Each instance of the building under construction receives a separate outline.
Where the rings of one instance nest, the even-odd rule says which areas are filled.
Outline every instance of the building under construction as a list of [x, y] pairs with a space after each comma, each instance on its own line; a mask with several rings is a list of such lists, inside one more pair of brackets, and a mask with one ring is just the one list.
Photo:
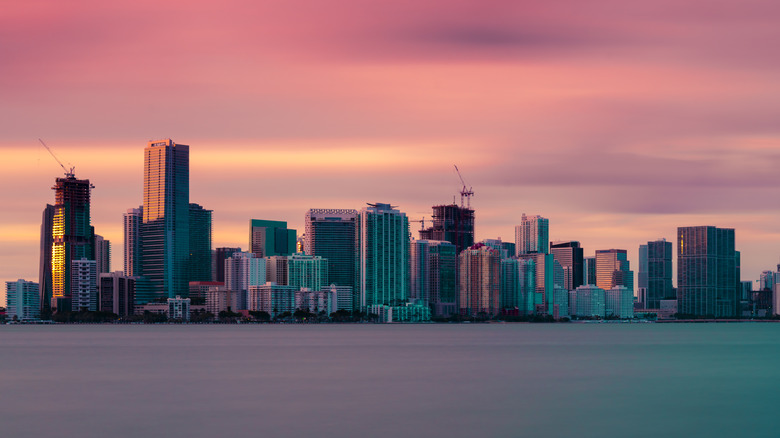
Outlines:
[[474, 210], [469, 207], [453, 203], [449, 205], [441, 205], [433, 206], [433, 226], [419, 231], [420, 239], [425, 240], [432, 240], [447, 241], [454, 244], [458, 254], [465, 249], [474, 244]]

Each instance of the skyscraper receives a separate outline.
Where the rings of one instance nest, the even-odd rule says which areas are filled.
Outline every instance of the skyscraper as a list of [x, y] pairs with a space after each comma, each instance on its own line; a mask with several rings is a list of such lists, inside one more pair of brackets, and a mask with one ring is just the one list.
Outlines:
[[627, 256], [627, 251], [620, 249], [610, 249], [608, 250], [597, 250], [595, 255], [596, 265], [596, 286], [606, 291], [616, 286], [624, 286], [633, 292], [633, 271], [630, 270], [630, 265]]
[[594, 255], [590, 257], [583, 257], [583, 285], [596, 285], [596, 259]]
[[143, 206], [136, 209], [129, 209], [124, 213], [123, 218], [124, 246], [124, 275], [129, 276], [137, 277], [141, 276], [141, 225], [143, 221]]
[[459, 253], [459, 289], [460, 293], [459, 302], [460, 314], [478, 317], [481, 313], [485, 316], [493, 316], [499, 313], [500, 268], [501, 262], [499, 251], [479, 243]]
[[238, 299], [234, 309], [247, 309], [248, 290], [250, 286], [262, 285], [266, 283], [266, 259], [256, 257], [253, 253], [239, 252], [231, 254], [231, 257], [225, 260], [225, 288], [230, 291], [234, 291], [238, 293]]
[[550, 244], [550, 251], [553, 255], [555, 260], [559, 262], [564, 271], [564, 281], [559, 285], [568, 290], [573, 290], [582, 285], [583, 279], [583, 251], [578, 241], [568, 241], [564, 242], [554, 242]]
[[72, 261], [71, 276], [71, 291], [72, 311], [76, 312], [84, 310], [93, 311], [98, 311], [98, 280], [97, 264], [95, 260], [90, 260], [83, 258], [81, 259]]
[[138, 303], [145, 303], [155, 298], [187, 296], [188, 291], [189, 225], [189, 146], [174, 143], [171, 139], [157, 141], [150, 141], [144, 151], [143, 222], [141, 226], [141, 274], [148, 279], [151, 290], [145, 293], [138, 291], [137, 297]]
[[433, 211], [432, 217], [433, 223], [431, 227], [419, 231], [420, 240], [442, 241], [446, 241], [455, 245], [457, 254], [474, 244], [474, 210], [469, 207], [459, 206], [454, 203], [450, 205], [438, 205], [432, 207]]
[[55, 206], [47, 204], [42, 214], [41, 234], [40, 241], [39, 276], [39, 289], [40, 293], [39, 302], [41, 306], [41, 310], [48, 313], [51, 309], [52, 287], [52, 259], [53, 237], [53, 220], [55, 212]]
[[283, 221], [272, 221], [268, 220], [250, 219], [249, 251], [258, 257], [283, 256], [295, 254], [297, 245], [297, 234], [295, 229], [287, 229], [287, 222]]
[[692, 227], [679, 227], [677, 232], [678, 240], [677, 245], [678, 313], [686, 315], [716, 317], [729, 317], [736, 316], [738, 311], [737, 268], [737, 253], [735, 249], [735, 236], [734, 229], [717, 228], [713, 226], [696, 226]]
[[457, 313], [457, 298], [458, 294], [456, 272], [457, 258], [455, 245], [446, 241], [419, 240], [411, 242], [411, 277], [410, 298], [430, 307], [434, 315], [443, 316], [448, 316]]
[[52, 221], [52, 303], [52, 307], [67, 311], [71, 311], [71, 273], [72, 261], [85, 258], [93, 261], [95, 256], [94, 241], [94, 230], [90, 223], [90, 191], [92, 186], [88, 180], [80, 180], [75, 178], [74, 174], [68, 173], [65, 178], [57, 178], [54, 188], [55, 196], [54, 215]]
[[99, 235], [95, 235], [95, 260], [97, 263], [97, 271], [99, 276], [102, 273], [110, 273], [111, 247], [110, 241], [105, 239]]
[[534, 274], [534, 290], [527, 298], [527, 306], [532, 306], [534, 313], [539, 314], [552, 313], [553, 296], [555, 285], [555, 267], [557, 262], [552, 254], [548, 254], [541, 252], [520, 254], [518, 258], [523, 261], [532, 260], [534, 264], [530, 265], [534, 268], [533, 276]]
[[639, 254], [638, 288], [645, 288], [645, 298], [644, 307], [647, 309], [660, 309], [660, 300], [676, 298], [674, 292], [672, 281], [672, 242], [667, 242], [664, 238], [656, 241], [651, 241], [644, 245], [640, 245]]
[[197, 204], [191, 203], [189, 206], [189, 255], [188, 268], [189, 281], [212, 281], [212, 256], [211, 252], [212, 240], [212, 210], [207, 210]]
[[357, 291], [358, 277], [358, 243], [359, 215], [356, 209], [310, 209], [305, 215], [305, 232], [304, 251], [307, 255], [318, 256], [327, 259], [329, 276], [328, 283], [340, 286], [351, 286], [353, 291]]
[[515, 227], [515, 233], [516, 253], [517, 255], [533, 253], [548, 253], [549, 243], [549, 220], [540, 216], [527, 216], [523, 214], [521, 220], [521, 224]]
[[390, 204], [376, 203], [364, 208], [360, 214], [359, 256], [360, 276], [359, 288], [361, 309], [376, 305], [398, 306], [408, 301], [409, 293], [409, 223], [406, 214], [394, 208]]
[[234, 247], [222, 247], [214, 249], [212, 256], [213, 257], [212, 264], [212, 277], [215, 282], [224, 282], [225, 274], [225, 260], [233, 255], [233, 253], [240, 252], [242, 248]]

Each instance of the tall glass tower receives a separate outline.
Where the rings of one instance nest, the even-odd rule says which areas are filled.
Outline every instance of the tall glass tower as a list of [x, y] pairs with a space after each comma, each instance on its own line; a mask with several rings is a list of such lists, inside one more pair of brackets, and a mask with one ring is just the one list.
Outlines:
[[362, 309], [375, 305], [399, 306], [408, 301], [410, 284], [409, 265], [410, 244], [409, 239], [409, 222], [406, 215], [387, 203], [370, 204], [360, 212], [359, 262], [360, 266], [360, 305]]
[[212, 210], [208, 210], [197, 204], [191, 202], [189, 212], [189, 249], [190, 253], [189, 260], [189, 281], [212, 281], [212, 256], [211, 252], [212, 242]]
[[678, 314], [711, 317], [729, 317], [738, 315], [738, 296], [737, 285], [739, 280], [738, 269], [739, 254], [735, 249], [735, 229], [719, 228], [712, 226], [696, 226], [692, 227], [678, 227], [677, 256]]
[[147, 278], [150, 286], [149, 290], [137, 293], [137, 302], [145, 303], [156, 298], [183, 296], [188, 296], [189, 221], [189, 146], [174, 143], [171, 139], [149, 142], [144, 151], [143, 221], [141, 225], [141, 247], [142, 258], [141, 267], [142, 275]]
[[515, 232], [516, 254], [519, 255], [533, 253], [549, 253], [549, 220], [540, 216], [527, 216], [523, 214], [521, 220], [521, 224], [515, 227]]
[[[304, 250], [307, 255], [318, 256], [328, 260], [328, 284], [352, 287], [353, 294], [357, 291], [358, 277], [358, 243], [359, 215], [356, 209], [310, 209], [305, 215], [305, 235]], [[357, 300], [353, 300], [353, 308], [358, 304]]]

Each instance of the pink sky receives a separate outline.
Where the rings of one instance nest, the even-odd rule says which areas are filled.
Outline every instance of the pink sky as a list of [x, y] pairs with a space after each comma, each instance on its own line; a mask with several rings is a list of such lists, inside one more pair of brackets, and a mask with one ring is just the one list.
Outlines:
[[214, 210], [214, 246], [245, 246], [249, 218], [285, 220], [302, 232], [304, 211], [313, 207], [361, 208], [365, 202], [392, 202], [414, 219], [430, 215], [430, 205], [451, 201], [461, 187], [451, 165], [457, 164], [474, 190], [478, 239], [501, 237], [509, 241], [522, 212], [549, 217], [552, 239], [580, 239], [588, 256], [597, 249], [626, 248], [635, 271], [639, 244], [661, 237], [674, 241], [677, 226], [708, 225], [736, 228], [737, 246], [743, 255], [743, 279], [753, 280], [780, 261], [780, 177], [780, 56], [780, 4], [770, 1], [680, 1], [627, 2], [622, 0], [537, 2], [523, 1], [268, 2], [229, 1], [144, 1], [27, 1], [5, 6], [0, 13], [0, 144], [3, 160], [0, 224], [0, 280], [37, 279], [39, 218], [44, 205], [53, 202], [52, 184], [61, 169], [36, 140], [43, 137], [62, 161], [75, 164], [77, 176], [93, 181], [93, 222], [97, 231], [113, 242], [113, 269], [121, 269], [122, 212], [141, 203], [142, 150], [148, 140], [168, 137], [191, 146], [191, 200]]

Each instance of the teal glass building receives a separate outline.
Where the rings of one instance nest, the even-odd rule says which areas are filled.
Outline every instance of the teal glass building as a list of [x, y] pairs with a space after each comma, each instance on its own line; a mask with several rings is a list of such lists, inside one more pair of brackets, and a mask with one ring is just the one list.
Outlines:
[[378, 203], [369, 205], [360, 212], [359, 244], [360, 282], [360, 305], [361, 309], [376, 305], [398, 306], [408, 302], [410, 281], [409, 268], [409, 222], [407, 216], [389, 204]]
[[249, 251], [258, 257], [283, 256], [287, 256], [296, 253], [297, 239], [297, 235], [296, 230], [287, 228], [287, 221], [272, 221], [268, 220], [250, 219]]
[[[359, 215], [357, 210], [351, 209], [310, 209], [305, 215], [305, 232], [304, 251], [307, 255], [318, 256], [328, 260], [328, 284], [333, 284], [337, 286], [350, 286], [354, 292], [358, 290], [358, 267]], [[359, 308], [359, 301], [355, 295], [350, 310]]]
[[189, 206], [189, 275], [189, 282], [194, 281], [212, 281], [212, 210], [207, 210], [198, 204], [192, 203]]

